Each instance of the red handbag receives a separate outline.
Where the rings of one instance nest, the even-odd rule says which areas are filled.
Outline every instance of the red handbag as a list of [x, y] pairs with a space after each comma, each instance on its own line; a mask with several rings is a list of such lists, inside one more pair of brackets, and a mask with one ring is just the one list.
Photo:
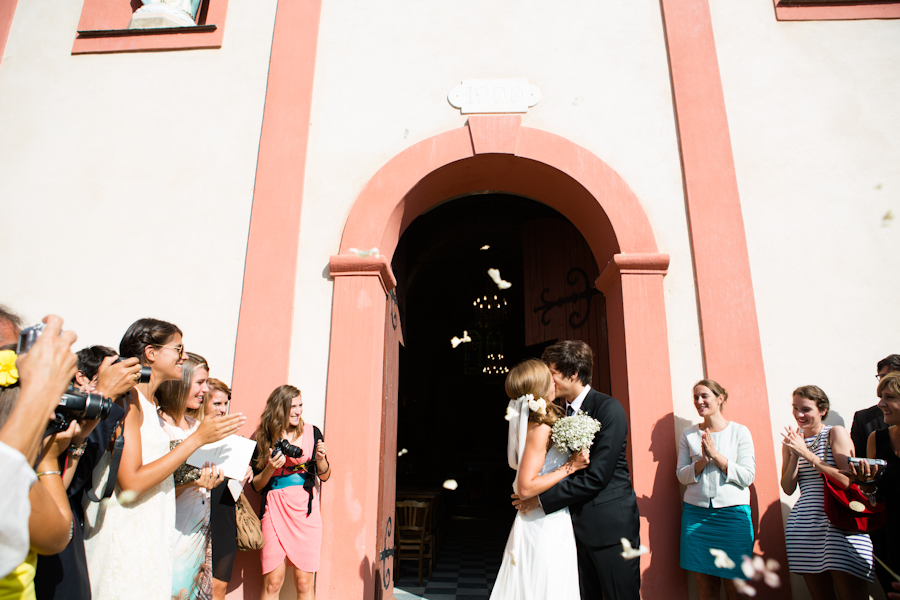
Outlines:
[[[825, 473], [821, 473], [824, 483], [824, 507], [825, 513], [831, 523], [836, 528], [847, 532], [862, 534], [878, 529], [884, 525], [886, 518], [884, 502], [873, 506], [869, 498], [864, 495], [856, 483], [851, 483], [847, 489], [842, 488], [835, 479]], [[826, 449], [825, 454], [826, 460], [830, 449], [830, 430], [826, 440]]]
[[867, 497], [863, 495], [857, 484], [853, 483], [846, 489], [841, 488], [833, 478], [823, 472], [824, 488], [824, 507], [826, 515], [835, 528], [852, 533], [866, 533], [876, 530], [884, 525], [886, 518], [884, 502], [873, 506]]

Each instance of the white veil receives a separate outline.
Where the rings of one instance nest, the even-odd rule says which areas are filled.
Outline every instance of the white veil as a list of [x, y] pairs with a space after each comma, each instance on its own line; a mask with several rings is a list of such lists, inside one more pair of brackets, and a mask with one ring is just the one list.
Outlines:
[[[510, 400], [508, 407], [508, 414], [510, 414], [508, 437], [508, 448], [507, 450], [509, 466], [517, 471], [524, 451], [527, 432], [529, 409], [528, 401], [524, 398], [516, 400]], [[516, 480], [513, 483], [513, 489], [516, 490]]]

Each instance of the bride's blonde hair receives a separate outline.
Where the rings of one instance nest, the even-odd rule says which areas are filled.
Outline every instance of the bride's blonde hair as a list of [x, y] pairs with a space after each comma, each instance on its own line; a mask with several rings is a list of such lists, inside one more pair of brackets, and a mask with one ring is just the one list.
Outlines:
[[[542, 398], [546, 399], [552, 386], [552, 377], [548, 367], [543, 361], [536, 359], [528, 359], [519, 364], [510, 371], [505, 382], [505, 391], [510, 399], [516, 399], [527, 394], [533, 395], [534, 399]], [[529, 410], [529, 421], [546, 424], [552, 426], [563, 414], [562, 409], [555, 403], [548, 401], [545, 415]]]

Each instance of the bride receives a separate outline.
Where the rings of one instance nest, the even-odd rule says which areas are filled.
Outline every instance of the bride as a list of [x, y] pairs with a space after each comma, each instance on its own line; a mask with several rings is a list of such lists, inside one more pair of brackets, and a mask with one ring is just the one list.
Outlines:
[[[507, 412], [509, 427], [508, 455], [510, 466], [518, 471], [513, 486], [519, 496], [525, 498], [535, 496], [547, 490], [571, 474], [586, 467], [590, 463], [587, 451], [566, 455], [553, 446], [550, 439], [551, 427], [564, 413], [554, 402], [555, 389], [548, 367], [540, 360], [530, 358], [517, 366], [508, 375], [505, 385], [506, 391], [511, 400]], [[567, 508], [547, 515], [540, 506], [530, 511], [517, 513], [504, 553], [496, 582], [490, 600], [541, 600], [552, 597], [556, 600], [580, 600], [576, 547], [571, 519]]]

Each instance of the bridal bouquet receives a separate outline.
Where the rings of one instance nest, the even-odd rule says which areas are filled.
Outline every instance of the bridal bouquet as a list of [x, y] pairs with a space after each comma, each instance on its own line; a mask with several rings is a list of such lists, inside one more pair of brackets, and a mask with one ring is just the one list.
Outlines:
[[551, 432], [551, 438], [555, 446], [563, 453], [576, 452], [590, 447], [593, 441], [594, 436], [601, 427], [601, 423], [584, 412], [579, 412], [571, 416], [559, 419], [553, 426]]

